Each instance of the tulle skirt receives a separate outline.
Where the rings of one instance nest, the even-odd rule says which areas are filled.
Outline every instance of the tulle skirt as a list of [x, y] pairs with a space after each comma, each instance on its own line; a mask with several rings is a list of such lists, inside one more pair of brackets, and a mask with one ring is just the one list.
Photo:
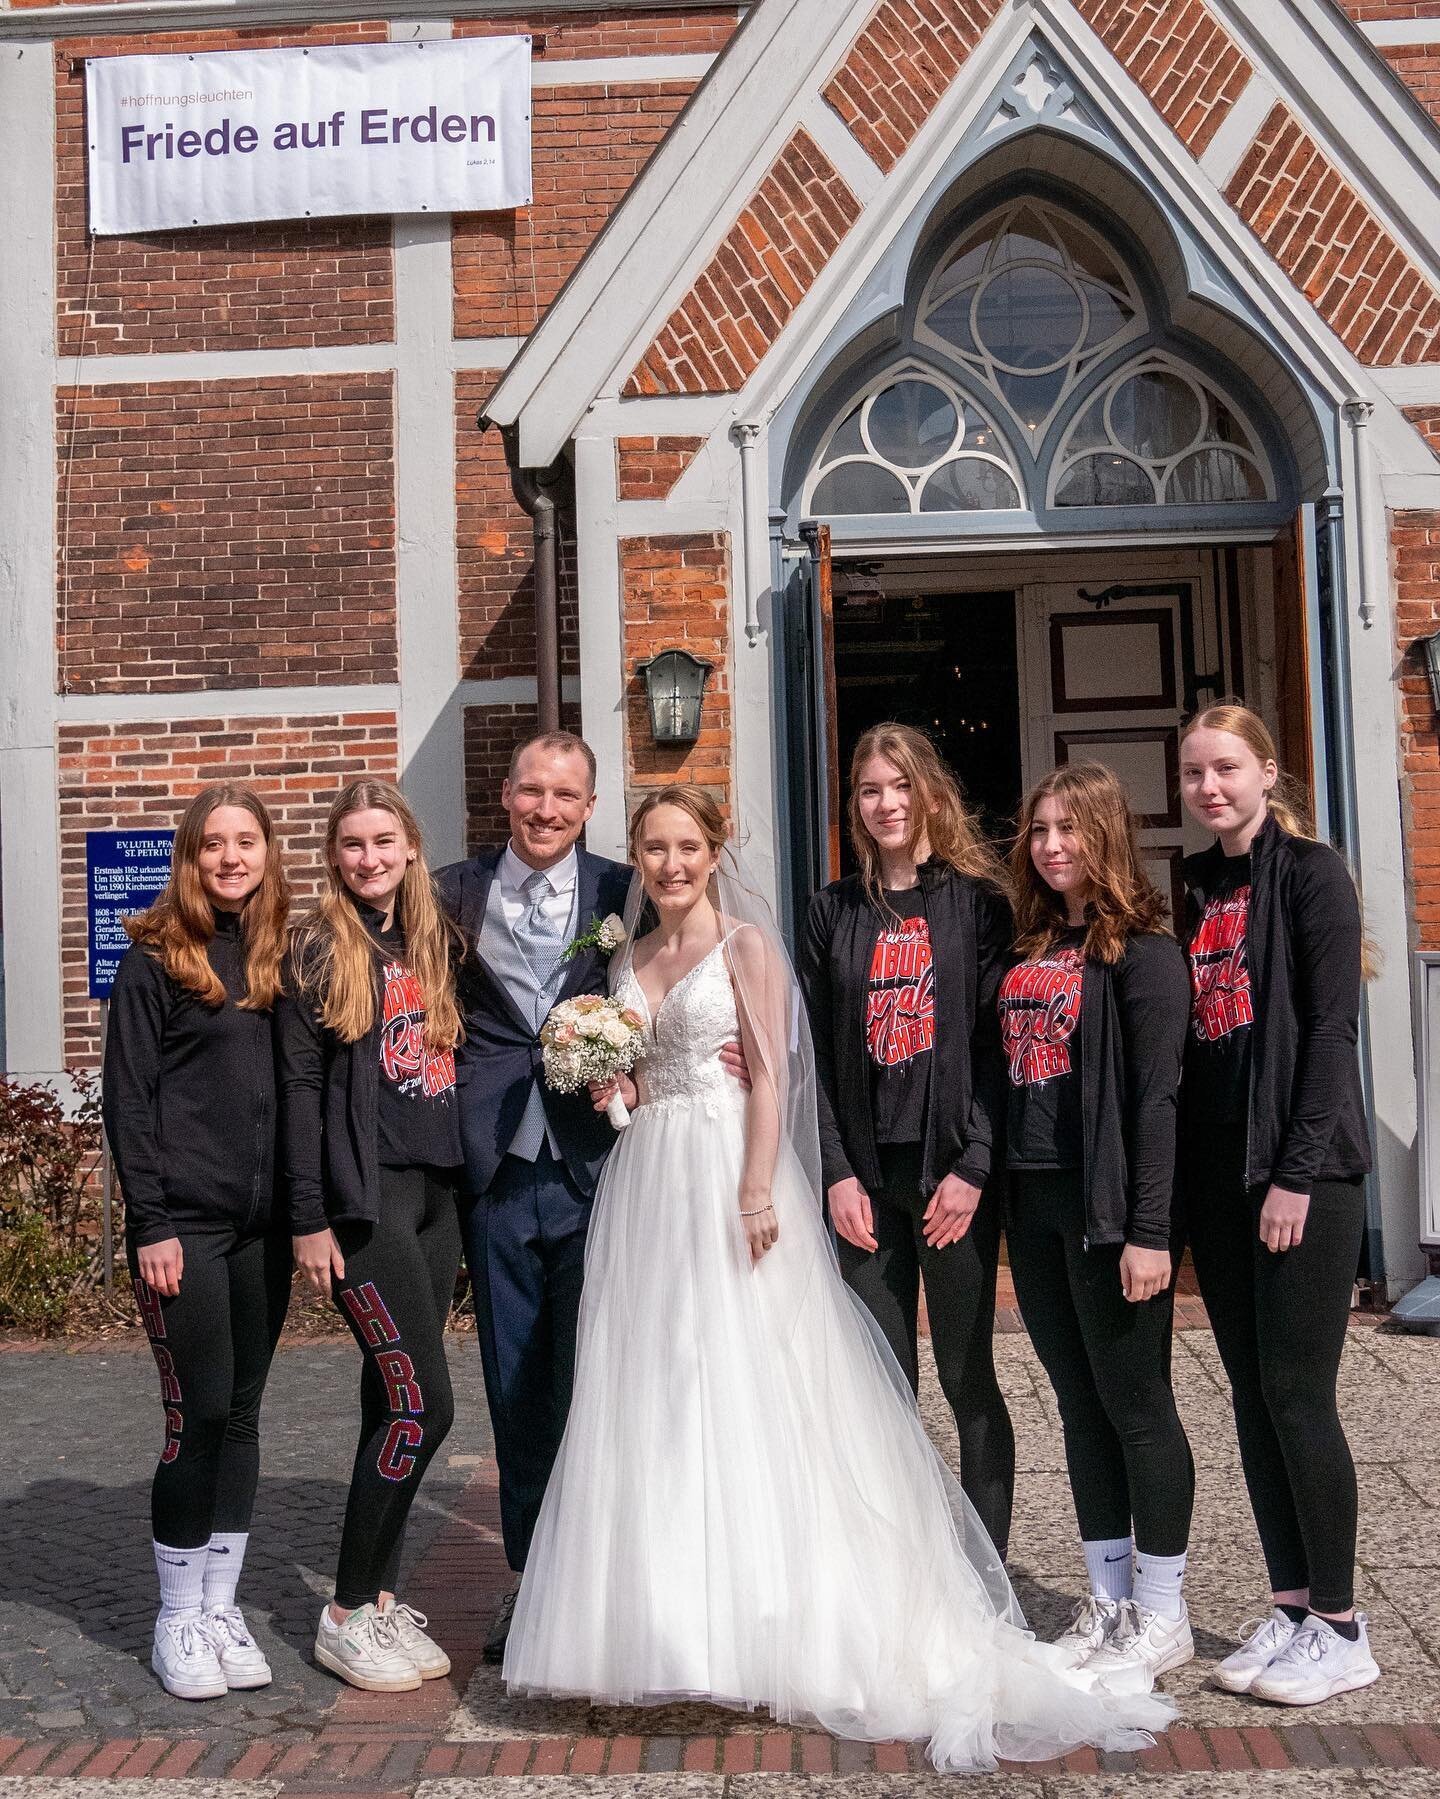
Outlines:
[[945, 1770], [991, 1769], [997, 1759], [1044, 1760], [1081, 1744], [1135, 1749], [1175, 1715], [1160, 1696], [1123, 1700], [1084, 1693], [1027, 1632], [993, 1547], [922, 1428], [910, 1391], [866, 1311], [844, 1285], [814, 1195], [785, 1151], [772, 1188], [781, 1237], [757, 1267], [748, 1258], [737, 1201], [744, 1147], [744, 1100], [728, 1098], [641, 1106], [610, 1157], [597, 1195], [588, 1244], [575, 1387], [569, 1422], [538, 1522], [509, 1637], [503, 1673], [511, 1690], [642, 1704], [690, 1697], [768, 1711], [777, 1722], [812, 1723], [846, 1738], [927, 1740], [934, 1765]]

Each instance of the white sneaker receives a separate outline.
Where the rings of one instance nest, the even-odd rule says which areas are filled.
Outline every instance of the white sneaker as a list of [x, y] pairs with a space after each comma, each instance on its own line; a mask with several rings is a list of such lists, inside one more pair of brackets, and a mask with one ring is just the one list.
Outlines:
[[196, 1700], [225, 1696], [228, 1685], [214, 1646], [199, 1613], [157, 1620], [152, 1645], [151, 1667], [168, 1693], [181, 1698]]
[[272, 1681], [272, 1671], [264, 1654], [253, 1637], [238, 1605], [207, 1609], [201, 1622], [201, 1627], [214, 1649], [228, 1687], [237, 1690], [248, 1690], [266, 1686]]
[[393, 1617], [382, 1615], [374, 1604], [367, 1604], [351, 1613], [342, 1624], [333, 1622], [328, 1605], [323, 1609], [314, 1644], [314, 1660], [361, 1690], [384, 1692], [415, 1691], [421, 1684], [421, 1677], [410, 1655], [403, 1649]]
[[1357, 1612], [1358, 1640], [1353, 1643], [1312, 1612], [1297, 1629], [1287, 1645], [1264, 1668], [1248, 1689], [1252, 1695], [1275, 1703], [1298, 1706], [1316, 1704], [1335, 1695], [1369, 1686], [1380, 1679], [1380, 1670], [1369, 1648], [1366, 1616]]
[[1064, 1656], [1063, 1667], [1074, 1670], [1105, 1645], [1119, 1618], [1121, 1602], [1092, 1592], [1076, 1604], [1072, 1613], [1072, 1623], [1053, 1645]]
[[402, 1648], [410, 1656], [422, 1680], [440, 1678], [449, 1673], [451, 1664], [447, 1653], [426, 1634], [427, 1617], [413, 1608], [392, 1598], [389, 1603], [381, 1608], [381, 1615], [393, 1622]]
[[1277, 1607], [1268, 1619], [1253, 1619], [1242, 1625], [1242, 1645], [1214, 1667], [1212, 1677], [1217, 1685], [1230, 1692], [1238, 1694], [1248, 1693], [1257, 1677], [1272, 1659], [1288, 1645], [1299, 1626]]
[[1149, 1694], [1159, 1676], [1194, 1659], [1193, 1637], [1184, 1603], [1178, 1620], [1141, 1607], [1133, 1599], [1120, 1602], [1119, 1615], [1106, 1643], [1086, 1660], [1078, 1672], [1080, 1680], [1090, 1689], [1126, 1696]]

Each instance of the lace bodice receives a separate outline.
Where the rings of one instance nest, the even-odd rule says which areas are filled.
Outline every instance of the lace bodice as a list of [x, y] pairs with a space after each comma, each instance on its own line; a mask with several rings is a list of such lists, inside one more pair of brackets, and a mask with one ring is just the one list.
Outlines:
[[739, 1083], [723, 1069], [718, 1056], [725, 1043], [738, 1040], [739, 1029], [734, 992], [723, 954], [721, 943], [675, 983], [652, 1018], [646, 997], [627, 960], [616, 987], [616, 997], [646, 1020], [647, 1053], [636, 1070], [643, 1107], [703, 1106], [714, 1117], [723, 1109], [744, 1105], [744, 1093]]

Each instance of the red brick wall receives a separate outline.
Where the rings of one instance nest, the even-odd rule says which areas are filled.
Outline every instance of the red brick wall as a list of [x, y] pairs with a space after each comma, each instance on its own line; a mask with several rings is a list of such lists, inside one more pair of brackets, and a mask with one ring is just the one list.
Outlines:
[[1251, 66], [1230, 37], [1199, 0], [1076, 0], [1077, 7], [1187, 146], [1198, 158], [1203, 152], [1252, 75]]
[[1368, 211], [1283, 103], [1276, 105], [1231, 180], [1226, 195], [1285, 272], [1358, 358], [1368, 365], [1440, 361], [1440, 297]]
[[1440, 18], [1440, 0], [1341, 0], [1342, 9], [1358, 22], [1393, 21]]
[[57, 330], [61, 354], [264, 348], [389, 341], [394, 330], [390, 219], [304, 221], [94, 238], [86, 230], [86, 155], [83, 59], [86, 55], [152, 54], [385, 41], [384, 21], [305, 28], [65, 40], [55, 46], [57, 129]]
[[1414, 646], [1415, 640], [1440, 630], [1440, 511], [1402, 511], [1392, 516], [1392, 539], [1396, 592], [1396, 630], [1403, 657], [1399, 675], [1404, 795], [1407, 813], [1406, 846], [1419, 948], [1440, 949], [1440, 738], [1423, 659]]
[[748, 9], [744, 4], [668, 12], [603, 11], [583, 14], [559, 12], [540, 7], [501, 18], [455, 20], [454, 36], [531, 34], [536, 38], [535, 53], [542, 61], [625, 55], [718, 54], [726, 46]]
[[695, 87], [694, 81], [655, 83], [621, 83], [563, 88], [536, 87], [533, 106], [533, 205], [513, 212], [457, 215], [453, 231], [454, 328], [456, 337], [519, 336], [532, 330], [653, 153]]
[[999, 10], [1003, 0], [883, 0], [824, 91], [824, 97], [877, 165], [887, 173], [908, 147]]
[[668, 496], [705, 444], [705, 438], [681, 436], [626, 436], [616, 440], [618, 496], [621, 500], [663, 500]]
[[1423, 45], [1380, 47], [1380, 52], [1395, 71], [1436, 119], [1440, 121], [1440, 28], [1436, 28], [1436, 41]]
[[802, 127], [791, 137], [710, 263], [655, 340], [626, 384], [625, 395], [736, 392], [744, 385], [859, 215], [860, 204], [846, 182]]
[[[730, 585], [728, 533], [629, 538], [620, 540], [625, 644], [627, 768], [631, 785], [640, 789], [678, 780], [699, 782], [728, 806], [731, 775], [730, 643], [729, 634]], [[652, 742], [643, 679], [635, 673], [638, 664], [667, 648], [681, 648], [713, 664], [706, 689], [701, 736], [695, 745], [661, 748]]]
[[1413, 406], [1401, 408], [1406, 417], [1426, 439], [1436, 454], [1440, 457], [1440, 405]]
[[187, 801], [208, 784], [221, 779], [252, 782], [274, 815], [286, 863], [302, 898], [317, 891], [322, 825], [333, 795], [347, 781], [365, 773], [392, 780], [396, 777], [396, 722], [391, 712], [61, 726], [58, 732], [65, 1060], [67, 1067], [93, 1067], [98, 1059], [98, 1004], [87, 998], [85, 833], [92, 829], [168, 828], [176, 824]]
[[[535, 675], [533, 536], [531, 520], [515, 500], [499, 431], [478, 432], [475, 417], [499, 378], [495, 371], [464, 371], [456, 377], [457, 532], [460, 675], [468, 679]], [[577, 668], [576, 633], [578, 582], [573, 519], [561, 518], [560, 639], [562, 670], [572, 672]]]
[[[538, 729], [535, 705], [507, 705], [468, 706], [464, 712], [464, 769], [468, 852], [502, 844], [508, 837], [509, 821], [500, 803], [501, 790], [515, 745]], [[580, 707], [571, 704], [562, 706], [562, 728], [580, 732]]]
[[75, 691], [179, 691], [198, 688], [392, 681], [396, 673], [392, 377], [383, 373], [59, 389], [57, 396], [60, 461], [58, 631], [62, 683]]

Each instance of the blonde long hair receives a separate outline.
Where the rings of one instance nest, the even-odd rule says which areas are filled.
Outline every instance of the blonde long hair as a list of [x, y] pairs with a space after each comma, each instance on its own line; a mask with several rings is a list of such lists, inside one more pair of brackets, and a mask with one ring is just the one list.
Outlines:
[[[1195, 716], [1185, 727], [1181, 735], [1181, 748], [1193, 733], [1204, 728], [1230, 733], [1244, 742], [1260, 763], [1273, 762], [1278, 770], [1276, 782], [1266, 795], [1267, 810], [1281, 829], [1291, 836], [1314, 840], [1315, 833], [1307, 791], [1302, 783], [1280, 767], [1276, 744], [1269, 729], [1259, 714], [1239, 700], [1229, 698], [1214, 704]], [[1361, 906], [1361, 978], [1367, 982], [1379, 975], [1383, 960], [1379, 946], [1365, 922], [1363, 902]]]
[[1201, 729], [1212, 729], [1236, 735], [1247, 745], [1260, 763], [1273, 762], [1279, 771], [1275, 785], [1267, 793], [1267, 807], [1281, 829], [1291, 836], [1313, 839], [1315, 834], [1308, 793], [1300, 781], [1282, 770], [1273, 736], [1259, 714], [1238, 700], [1224, 699], [1198, 714], [1182, 729], [1180, 748], [1193, 733]]
[[1136, 821], [1123, 785], [1111, 769], [1092, 761], [1060, 766], [1033, 787], [1023, 802], [1010, 857], [1017, 949], [1027, 960], [1036, 960], [1052, 948], [1068, 927], [1064, 900], [1040, 875], [1031, 856], [1030, 835], [1039, 803], [1050, 796], [1061, 801], [1073, 821], [1090, 890], [1086, 905], [1085, 956], [1110, 965], [1120, 960], [1131, 935], [1165, 933], [1168, 903], [1143, 867], [1139, 851]]
[[927, 837], [932, 856], [960, 873], [1007, 892], [1008, 888], [1004, 866], [968, 808], [958, 779], [929, 738], [917, 729], [895, 721], [884, 721], [864, 731], [857, 743], [851, 758], [848, 827], [866, 894], [877, 907], [883, 906], [880, 850], [862, 821], [858, 792], [861, 773], [871, 758], [879, 757], [894, 765], [911, 784], [912, 804], [907, 853], [914, 855]]
[[167, 975], [210, 1007], [221, 1008], [227, 996], [224, 984], [209, 963], [206, 950], [216, 931], [215, 909], [203, 887], [198, 864], [209, 818], [219, 807], [234, 806], [253, 816], [266, 843], [266, 866], [259, 886], [245, 900], [240, 911], [240, 931], [245, 953], [247, 995], [236, 1003], [244, 1010], [268, 1011], [278, 994], [291, 894], [268, 810], [252, 788], [224, 782], [207, 788], [190, 801], [176, 830], [168, 884], [148, 909], [124, 921], [131, 941], [144, 947], [160, 962]]
[[406, 964], [421, 990], [425, 1007], [424, 1041], [433, 1053], [455, 1048], [463, 1032], [454, 986], [451, 952], [458, 941], [454, 927], [442, 911], [426, 861], [420, 824], [398, 788], [384, 780], [360, 779], [343, 789], [330, 807], [325, 834], [325, 888], [294, 934], [291, 964], [300, 985], [319, 1001], [321, 1023], [345, 1044], [364, 1039], [375, 1024], [377, 949], [338, 870], [337, 841], [346, 816], [375, 808], [394, 816], [415, 852], [396, 895], [397, 915], [404, 931]]

